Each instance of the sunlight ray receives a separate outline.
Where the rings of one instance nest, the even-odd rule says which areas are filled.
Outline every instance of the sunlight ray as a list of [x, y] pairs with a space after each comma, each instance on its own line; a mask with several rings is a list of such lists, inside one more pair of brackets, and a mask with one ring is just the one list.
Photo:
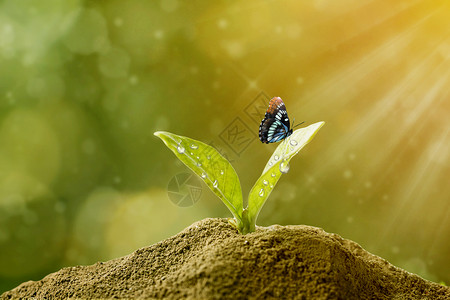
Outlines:
[[424, 198], [424, 194], [429, 194], [429, 188], [440, 176], [439, 172], [444, 166], [434, 163], [434, 157], [441, 155], [447, 156], [449, 148], [448, 144], [450, 136], [450, 128], [447, 128], [437, 137], [423, 153], [416, 163], [413, 171], [409, 179], [405, 182], [398, 185], [397, 194], [393, 196], [397, 200], [391, 210], [391, 215], [388, 219], [389, 224], [385, 226], [383, 234], [384, 237], [390, 233], [394, 227], [399, 226], [399, 223], [403, 220], [413, 220], [412, 216], [420, 206], [425, 204], [417, 202]]
[[[355, 130], [349, 132], [344, 136], [325, 153], [327, 163], [323, 164], [315, 170], [319, 174], [325, 170], [331, 165], [335, 165], [339, 163], [344, 154], [348, 152], [363, 136], [367, 136], [367, 132], [377, 124], [383, 118], [390, 115], [389, 113], [408, 91], [410, 88], [414, 87], [420, 83], [423, 76], [427, 72], [427, 68], [429, 64], [433, 59], [437, 52], [436, 50], [431, 53], [428, 53], [426, 58], [417, 58], [418, 63], [416, 67], [392, 90], [381, 100], [375, 104], [373, 108], [367, 112], [365, 116], [360, 119], [365, 122], [356, 124]], [[440, 80], [441, 84], [445, 84], [445, 80]]]
[[[398, 52], [405, 51], [415, 34], [420, 30], [420, 26], [430, 19], [438, 10], [436, 10], [424, 16], [413, 25], [406, 30], [394, 36], [378, 47], [374, 49], [369, 53], [358, 60], [342, 69], [338, 69], [333, 74], [323, 77], [320, 84], [306, 94], [302, 102], [302, 108], [308, 111], [322, 110], [329, 105], [325, 100], [322, 105], [317, 105], [317, 99], [339, 99], [339, 106], [343, 107], [347, 105], [352, 99], [347, 96], [348, 92], [348, 88], [358, 85], [367, 81], [367, 77], [373, 74], [380, 66], [386, 58], [386, 54], [394, 49]], [[344, 90], [342, 87], [348, 87]]]
[[[349, 86], [346, 82], [362, 81], [360, 74], [370, 75], [374, 69], [380, 66], [373, 62], [383, 57], [393, 47], [406, 47], [417, 27], [430, 18], [438, 10], [437, 8], [418, 21], [406, 31], [392, 39], [362, 58], [363, 59], [348, 67], [344, 71], [339, 70], [327, 79], [323, 78], [323, 84], [316, 88], [315, 92], [308, 92], [308, 97], [302, 106], [306, 106], [309, 104], [314, 107], [318, 105], [314, 100], [322, 94], [326, 94], [327, 91], [334, 92], [337, 90], [347, 92], [342, 90], [342, 86]], [[285, 51], [279, 51], [268, 61], [265, 62], [263, 67], [256, 78], [252, 78], [246, 75], [238, 63], [228, 63], [229, 68], [246, 83], [246, 87], [236, 99], [236, 103], [241, 103], [241, 101], [248, 98], [249, 93], [255, 90], [262, 90], [259, 83], [261, 78], [265, 78], [269, 76], [273, 76], [273, 66], [278, 66], [277, 57], [285, 55]], [[369, 25], [358, 29], [358, 31], [347, 37], [335, 45], [330, 44], [329, 48], [321, 49], [325, 52], [360, 35], [385, 22], [397, 15], [411, 8], [421, 1], [417, 1], [411, 2], [393, 11], [388, 15]], [[266, 47], [270, 44], [282, 43], [282, 38], [269, 40], [265, 44], [260, 44], [259, 48]], [[344, 14], [358, 9], [373, 2], [373, 0], [366, 3], [362, 3], [358, 6], [343, 12]], [[255, 47], [250, 51], [256, 51]], [[347, 102], [342, 102], [343, 105]]]
[[[391, 157], [392, 152], [401, 141], [401, 137], [407, 134], [409, 135], [414, 132], [419, 132], [421, 127], [425, 126], [424, 122], [418, 125], [418, 120], [425, 121], [427, 111], [437, 104], [436, 101], [442, 102], [444, 98], [439, 96], [446, 88], [450, 83], [450, 71], [447, 66], [441, 64], [441, 68], [428, 65], [430, 70], [426, 73], [430, 78], [433, 73], [437, 79], [435, 83], [430, 87], [428, 82], [423, 82], [422, 78], [426, 68], [419, 71], [417, 69], [411, 73], [411, 78], [408, 77], [397, 89], [383, 99], [371, 112], [371, 114], [365, 117], [366, 123], [358, 128], [350, 139], [350, 144], [361, 138], [374, 126], [380, 122], [383, 118], [390, 117], [395, 113], [395, 106], [398, 106], [398, 102], [405, 101], [403, 96], [407, 94], [407, 89], [413, 86], [417, 90], [422, 87], [422, 91], [418, 91], [413, 95], [421, 100], [416, 102], [413, 112], [408, 114], [402, 124], [403, 131], [393, 130], [383, 143], [385, 146], [384, 151], [372, 159], [367, 165], [367, 169], [373, 169], [388, 157]], [[423, 91], [425, 87], [429, 91]], [[433, 59], [430, 55], [429, 59]]]
[[[365, 179], [375, 175], [379, 171], [377, 166], [382, 165], [388, 166], [383, 171], [384, 176], [379, 180], [377, 182], [374, 187], [375, 189], [383, 184], [390, 179], [390, 174], [394, 171], [396, 166], [393, 162], [401, 159], [409, 148], [401, 145], [404, 141], [404, 138], [407, 137], [411, 140], [416, 140], [424, 130], [428, 128], [428, 122], [430, 119], [429, 113], [436, 107], [440, 107], [446, 100], [450, 92], [445, 89], [444, 87], [449, 85], [450, 71], [447, 71], [447, 74], [442, 77], [443, 79], [437, 82], [430, 93], [427, 93], [424, 98], [429, 98], [429, 106], [415, 109], [420, 112], [414, 113], [415, 117], [422, 120], [422, 122], [412, 123], [402, 131], [394, 131], [387, 137], [389, 138], [384, 144], [385, 151], [379, 153], [372, 157], [371, 161], [367, 163], [366, 168], [367, 172], [360, 174], [362, 178], [360, 182]], [[440, 92], [446, 92], [442, 95], [438, 95], [436, 89], [437, 87], [441, 87]], [[445, 157], [443, 159], [445, 162]]]

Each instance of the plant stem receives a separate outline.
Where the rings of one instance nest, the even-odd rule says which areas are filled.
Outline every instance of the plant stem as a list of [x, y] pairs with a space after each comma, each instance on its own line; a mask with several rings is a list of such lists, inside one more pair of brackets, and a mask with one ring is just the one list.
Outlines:
[[246, 207], [243, 211], [242, 216], [242, 220], [240, 224], [237, 225], [240, 225], [238, 228], [241, 234], [245, 234], [250, 233], [255, 231], [256, 226], [255, 221], [257, 221], [253, 218], [251, 218], [249, 217], [247, 208]]

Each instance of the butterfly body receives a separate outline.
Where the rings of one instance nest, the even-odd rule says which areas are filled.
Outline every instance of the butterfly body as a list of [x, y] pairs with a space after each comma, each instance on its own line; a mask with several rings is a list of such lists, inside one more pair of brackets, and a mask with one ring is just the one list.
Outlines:
[[288, 137], [292, 134], [293, 130], [290, 128], [290, 124], [285, 105], [280, 97], [275, 97], [270, 100], [269, 105], [264, 118], [261, 122], [259, 129], [259, 137], [262, 143], [271, 143], [278, 142]]

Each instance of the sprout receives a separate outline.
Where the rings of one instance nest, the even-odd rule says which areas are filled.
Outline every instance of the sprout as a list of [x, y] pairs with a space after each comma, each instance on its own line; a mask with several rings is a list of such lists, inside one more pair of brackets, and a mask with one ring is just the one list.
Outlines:
[[[206, 184], [223, 202], [231, 212], [234, 218], [229, 221], [243, 234], [255, 231], [256, 224], [256, 220], [262, 207], [278, 181], [281, 175], [288, 172], [290, 167], [289, 162], [315, 135], [325, 122], [319, 122], [312, 125], [294, 131], [291, 136], [284, 140], [276, 149], [266, 165], [261, 175], [251, 190], [248, 197], [248, 206], [243, 209], [243, 200], [241, 187], [239, 179], [232, 165], [214, 148], [204, 143], [186, 137], [180, 136], [167, 132], [159, 131], [155, 133], [180, 160], [203, 180]], [[188, 149], [191, 151], [184, 151]]]

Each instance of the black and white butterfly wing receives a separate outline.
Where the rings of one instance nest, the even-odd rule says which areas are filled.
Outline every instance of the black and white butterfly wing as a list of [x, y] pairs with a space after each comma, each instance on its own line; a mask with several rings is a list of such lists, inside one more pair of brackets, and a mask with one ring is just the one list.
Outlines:
[[285, 105], [280, 97], [275, 97], [270, 100], [269, 105], [264, 118], [261, 122], [259, 130], [259, 137], [262, 143], [271, 143], [278, 142], [284, 139], [289, 136], [293, 132], [290, 128], [290, 122], [287, 113]]

